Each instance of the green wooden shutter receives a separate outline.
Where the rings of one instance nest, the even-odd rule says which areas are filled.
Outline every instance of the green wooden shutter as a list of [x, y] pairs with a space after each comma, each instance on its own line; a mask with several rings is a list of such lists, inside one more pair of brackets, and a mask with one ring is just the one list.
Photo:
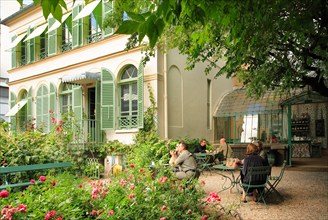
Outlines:
[[55, 125], [53, 124], [52, 123], [51, 117], [53, 117], [57, 118], [57, 107], [56, 109], [57, 105], [57, 101], [56, 90], [56, 86], [52, 83], [50, 83], [50, 88], [49, 99], [50, 101], [49, 106], [49, 110], [48, 112], [50, 113], [49, 111], [53, 111], [53, 114], [50, 115], [49, 113], [49, 117], [50, 131], [53, 127], [54, 128]]
[[[10, 107], [13, 108], [15, 106], [16, 102], [16, 97], [15, 93], [11, 92], [10, 93]], [[15, 116], [11, 116], [10, 118], [11, 128], [12, 131], [16, 131], [16, 114]]]
[[[11, 68], [16, 68], [17, 66], [17, 49], [18, 48], [14, 47], [11, 49], [12, 63]], [[13, 36], [12, 39], [12, 43], [16, 38], [16, 36]]]
[[101, 85], [100, 81], [96, 81], [96, 95], [95, 99], [96, 105], [95, 117], [96, 121], [96, 139], [98, 143], [101, 142], [102, 142], [102, 132], [100, 130], [101, 114]]
[[49, 132], [49, 123], [50, 119], [49, 110], [49, 95], [47, 87], [44, 85], [43, 84], [42, 95], [42, 104], [43, 102], [42, 109], [42, 122], [44, 126], [44, 131], [45, 133]]
[[114, 129], [115, 127], [115, 93], [114, 78], [110, 71], [104, 68], [102, 68], [101, 79], [101, 128], [102, 130], [107, 129]]
[[142, 62], [139, 64], [138, 75], [137, 85], [138, 89], [138, 128], [143, 128], [144, 120], [144, 110], [143, 91], [144, 85], [143, 81], [144, 69]]
[[43, 90], [42, 87], [43, 89], [42, 85], [37, 91], [36, 100], [36, 126], [39, 130], [42, 126], [42, 113], [43, 105], [42, 101], [43, 99], [42, 94]]
[[79, 132], [83, 130], [82, 123], [83, 112], [82, 99], [82, 90], [81, 86], [75, 85], [73, 88], [73, 101], [72, 99], [73, 104], [72, 108], [73, 110], [75, 119], [78, 126], [79, 127], [78, 130], [74, 130], [74, 133], [76, 138], [75, 142], [76, 141], [80, 143], [82, 140], [81, 132], [80, 134]]
[[[33, 38], [27, 41], [26, 52], [27, 50], [26, 57], [26, 63], [30, 63], [35, 61], [35, 38]], [[33, 31], [36, 28], [28, 28], [27, 33], [28, 31], [28, 35], [30, 35]]]
[[33, 105], [32, 107], [33, 102], [32, 101], [32, 87], [30, 87], [28, 91], [27, 98], [27, 122], [32, 124], [33, 122], [33, 111], [32, 109]]
[[[83, 18], [75, 21], [72, 21], [72, 47], [75, 48], [83, 45]], [[82, 5], [78, 5], [74, 7], [72, 11], [72, 20], [74, 20], [74, 19], [82, 9]]]
[[[103, 16], [102, 19], [103, 20], [105, 19], [107, 15], [113, 13], [113, 10], [114, 6], [113, 8], [114, 1], [103, 0], [102, 3], [103, 4], [102, 7], [103, 10], [102, 15]], [[113, 34], [114, 31], [113, 28], [111, 28], [107, 27], [106, 29], [102, 28], [103, 32], [103, 37], [105, 37]], [[103, 25], [103, 22], [102, 23]]]
[[[58, 29], [57, 29], [48, 33], [48, 56], [51, 56], [57, 54], [58, 50], [58, 35], [57, 33]], [[48, 20], [48, 27], [51, 27], [55, 22], [55, 18], [51, 17]]]

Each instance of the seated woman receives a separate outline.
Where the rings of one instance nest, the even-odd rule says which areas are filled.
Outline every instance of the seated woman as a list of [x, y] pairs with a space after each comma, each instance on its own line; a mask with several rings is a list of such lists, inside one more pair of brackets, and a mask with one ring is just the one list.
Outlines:
[[182, 179], [188, 179], [194, 176], [197, 169], [197, 165], [195, 160], [191, 153], [185, 148], [187, 148], [185, 143], [180, 143], [177, 148], [178, 154], [175, 151], [171, 151], [170, 154], [171, 154], [170, 165], [174, 167], [176, 172], [176, 177], [181, 180]]
[[[258, 147], [254, 144], [248, 144], [247, 146], [246, 153], [247, 157], [243, 160], [243, 166], [241, 178], [242, 183], [249, 183], [251, 177], [250, 176], [248, 172], [248, 167], [253, 167], [264, 166], [262, 157], [258, 155]], [[243, 190], [243, 194], [241, 200], [242, 201], [247, 203], [246, 196], [248, 193], [252, 193], [253, 197], [253, 201], [256, 201], [258, 191], [264, 189], [257, 189], [253, 188], [247, 189], [249, 188], [244, 188]], [[263, 184], [264, 182], [260, 180], [252, 180], [251, 184]]]

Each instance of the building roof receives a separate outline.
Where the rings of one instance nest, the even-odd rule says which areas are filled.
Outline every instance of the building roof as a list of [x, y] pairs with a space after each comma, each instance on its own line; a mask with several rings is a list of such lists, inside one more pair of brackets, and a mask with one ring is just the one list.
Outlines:
[[20, 10], [16, 12], [4, 19], [0, 21], [0, 24], [6, 25], [9, 22], [19, 16], [25, 13], [31, 9], [37, 6], [38, 5], [34, 5], [33, 3], [29, 5], [28, 5]]
[[280, 104], [281, 100], [280, 96], [275, 96], [274, 92], [269, 91], [264, 94], [261, 98], [257, 100], [248, 96], [247, 90], [242, 88], [243, 89], [236, 89], [224, 96], [219, 105], [216, 115], [216, 117], [222, 117], [239, 115], [244, 114], [262, 114], [270, 112], [278, 112], [282, 110], [282, 108]]

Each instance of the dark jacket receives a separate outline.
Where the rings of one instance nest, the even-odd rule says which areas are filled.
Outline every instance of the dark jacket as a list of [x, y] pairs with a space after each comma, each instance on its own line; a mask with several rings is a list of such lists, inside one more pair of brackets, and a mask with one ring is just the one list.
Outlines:
[[203, 146], [199, 145], [198, 145], [195, 150], [194, 153], [206, 153], [206, 145]]
[[[242, 173], [243, 175], [244, 176], [242, 181], [245, 183], [248, 183], [249, 181], [250, 176], [248, 174], [248, 168], [252, 166], [252, 167], [263, 166], [264, 166], [262, 157], [256, 154], [252, 154], [252, 155], [247, 156], [244, 160]], [[254, 179], [252, 179], [252, 184], [260, 184], [264, 182]]]

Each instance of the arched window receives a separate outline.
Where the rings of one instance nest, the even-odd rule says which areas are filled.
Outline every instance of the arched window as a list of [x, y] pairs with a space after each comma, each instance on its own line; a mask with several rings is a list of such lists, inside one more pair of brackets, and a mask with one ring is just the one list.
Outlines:
[[132, 65], [127, 65], [123, 70], [121, 74], [119, 85], [119, 128], [121, 129], [138, 128], [138, 71], [136, 67]]

